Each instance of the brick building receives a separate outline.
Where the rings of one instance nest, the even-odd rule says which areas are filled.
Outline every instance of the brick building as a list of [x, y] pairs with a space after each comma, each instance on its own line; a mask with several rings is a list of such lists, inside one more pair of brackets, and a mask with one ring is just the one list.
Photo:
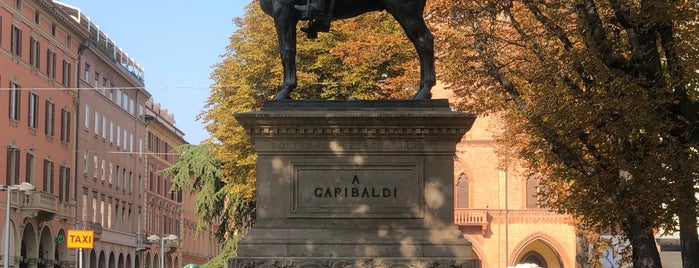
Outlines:
[[[12, 191], [9, 231], [9, 267], [70, 267], [80, 261], [87, 267], [160, 267], [160, 243], [148, 241], [147, 236], [174, 234], [179, 239], [167, 243], [166, 267], [179, 267], [187, 263], [201, 264], [218, 253], [217, 248], [179, 242], [184, 238], [191, 239], [190, 224], [195, 218], [188, 198], [168, 193], [169, 180], [149, 181], [151, 174], [177, 161], [170, 150], [177, 145], [185, 143], [182, 132], [174, 126], [174, 117], [152, 103], [151, 95], [145, 88], [143, 70], [77, 8], [51, 0], [0, 0], [0, 102], [6, 115], [0, 116], [0, 141], [5, 143], [6, 152], [0, 155], [0, 174], [7, 176], [4, 185], [18, 185], [24, 182], [34, 185], [36, 190], [23, 193]], [[68, 249], [65, 242], [67, 231], [73, 229], [86, 229], [95, 231], [94, 249], [83, 249], [83, 258], [79, 260], [77, 250]], [[7, 191], [3, 185], [0, 193], [1, 213], [6, 213]], [[167, 144], [160, 148], [149, 139], [156, 136]], [[210, 232], [198, 235], [197, 239], [214, 237]]]
[[[10, 266], [21, 267], [44, 267], [58, 265], [73, 265], [72, 250], [67, 250], [64, 243], [56, 243], [56, 237], [65, 237], [66, 230], [71, 228], [76, 209], [74, 170], [76, 143], [75, 131], [77, 104], [77, 94], [74, 68], [77, 64], [77, 50], [85, 34], [75, 27], [59, 10], [54, 10], [52, 2], [39, 0], [30, 1], [2, 0], [0, 4], [0, 89], [0, 104], [3, 114], [0, 118], [0, 139], [6, 151], [0, 155], [0, 174], [5, 176], [2, 185], [16, 185], [26, 182], [36, 186], [34, 191], [23, 193], [13, 191], [9, 223], [9, 258], [3, 262], [8, 261]], [[0, 193], [2, 215], [6, 214], [7, 190]], [[6, 228], [4, 221], [1, 228]]]
[[[454, 175], [455, 203], [454, 220], [464, 235], [473, 245], [473, 254], [481, 260], [483, 268], [495, 268], [513, 266], [523, 263], [530, 263], [549, 268], [564, 267], [576, 267], [576, 234], [570, 216], [557, 214], [539, 206], [535, 196], [538, 184], [536, 177], [528, 176], [523, 169], [515, 164], [504, 166], [499, 158], [497, 150], [502, 149], [493, 138], [500, 129], [497, 116], [479, 116], [470, 130], [457, 145]], [[454, 99], [450, 92], [435, 87], [435, 98], [443, 98]]]

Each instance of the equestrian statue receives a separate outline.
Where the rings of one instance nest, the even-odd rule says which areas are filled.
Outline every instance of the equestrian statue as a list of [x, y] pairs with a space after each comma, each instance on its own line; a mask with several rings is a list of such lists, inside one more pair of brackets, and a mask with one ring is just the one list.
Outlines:
[[420, 63], [420, 85], [418, 90], [411, 99], [421, 100], [431, 98], [431, 88], [436, 84], [435, 71], [433, 37], [424, 20], [423, 16], [426, 0], [260, 0], [262, 10], [267, 14], [273, 17], [277, 34], [284, 75], [280, 92], [276, 95], [275, 100], [290, 99], [290, 94], [297, 86], [296, 63], [296, 27], [299, 21], [308, 21], [308, 25], [300, 29], [310, 38], [316, 38], [319, 32], [328, 32], [330, 28], [330, 23], [334, 20], [350, 18], [372, 11], [386, 11], [393, 16], [402, 27], [409, 40], [413, 43], [418, 55]]

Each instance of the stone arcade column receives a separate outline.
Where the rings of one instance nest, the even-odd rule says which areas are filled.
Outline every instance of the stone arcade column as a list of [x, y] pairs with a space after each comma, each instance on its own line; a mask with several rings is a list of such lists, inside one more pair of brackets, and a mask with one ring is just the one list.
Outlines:
[[257, 221], [238, 247], [238, 257], [229, 260], [230, 267], [479, 267], [481, 262], [472, 256], [471, 245], [453, 223], [453, 160], [456, 144], [474, 123], [475, 115], [450, 111], [447, 100], [403, 101], [268, 101], [261, 111], [234, 115], [252, 139], [259, 157], [257, 161]]

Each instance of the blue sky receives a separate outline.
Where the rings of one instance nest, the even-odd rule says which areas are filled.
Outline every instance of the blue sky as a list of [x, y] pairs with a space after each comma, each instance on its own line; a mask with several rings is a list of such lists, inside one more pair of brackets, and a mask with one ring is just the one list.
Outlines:
[[243, 16], [244, 8], [251, 0], [210, 0], [188, 1], [140, 0], [60, 0], [60, 2], [79, 8], [96, 25], [145, 70], [145, 84], [155, 101], [175, 116], [176, 126], [185, 133], [185, 138], [189, 143], [198, 144], [209, 136], [201, 122], [195, 119], [202, 109], [209, 94], [209, 86], [214, 82], [209, 79], [214, 64], [219, 63], [235, 27], [232, 22], [232, 18]]

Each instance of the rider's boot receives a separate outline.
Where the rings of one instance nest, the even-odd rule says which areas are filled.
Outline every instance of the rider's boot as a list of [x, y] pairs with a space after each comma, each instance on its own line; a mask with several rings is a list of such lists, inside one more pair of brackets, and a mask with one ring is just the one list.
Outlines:
[[321, 32], [329, 32], [330, 28], [330, 20], [313, 20], [307, 25], [309, 26], [301, 27], [301, 31], [305, 32], [307, 35], [308, 39], [313, 39], [317, 38], [318, 34], [316, 33]]
[[296, 5], [293, 7], [302, 13], [302, 19], [310, 20], [321, 19], [326, 19], [327, 17], [326, 5], [325, 0], [310, 0], [308, 5]]

